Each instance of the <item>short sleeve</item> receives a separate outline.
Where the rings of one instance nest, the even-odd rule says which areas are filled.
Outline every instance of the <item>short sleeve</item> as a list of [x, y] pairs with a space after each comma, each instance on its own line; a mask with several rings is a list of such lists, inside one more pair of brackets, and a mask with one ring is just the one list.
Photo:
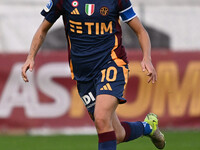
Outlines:
[[61, 14], [62, 16], [63, 6], [63, 0], [49, 0], [49, 1], [41, 12], [41, 15], [45, 17], [45, 19], [51, 23], [54, 23], [60, 16]]
[[135, 11], [134, 11], [131, 3], [130, 0], [118, 0], [118, 2], [119, 14], [123, 22], [127, 22], [131, 20], [135, 17], [136, 17], [136, 15]]

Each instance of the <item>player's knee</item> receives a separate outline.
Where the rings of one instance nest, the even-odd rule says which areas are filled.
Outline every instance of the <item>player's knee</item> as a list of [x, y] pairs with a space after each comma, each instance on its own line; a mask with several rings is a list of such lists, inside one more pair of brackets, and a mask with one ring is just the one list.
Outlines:
[[98, 132], [106, 132], [112, 129], [112, 125], [110, 119], [99, 115], [96, 115], [95, 118], [95, 125], [97, 129]]
[[108, 126], [109, 122], [108, 119], [100, 116], [95, 116], [95, 123], [96, 127], [101, 128], [107, 126]]

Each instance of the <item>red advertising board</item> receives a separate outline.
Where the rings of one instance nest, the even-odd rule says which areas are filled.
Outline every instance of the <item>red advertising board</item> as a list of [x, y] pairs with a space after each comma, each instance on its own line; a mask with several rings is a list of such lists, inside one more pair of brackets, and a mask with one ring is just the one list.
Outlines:
[[[46, 127], [51, 129], [84, 127], [93, 126], [93, 123], [88, 115], [83, 103], [76, 90], [76, 82], [71, 80], [69, 67], [67, 59], [67, 52], [42, 52], [37, 55], [34, 71], [32, 73], [28, 73], [30, 83], [23, 83], [21, 76], [21, 67], [26, 58], [26, 54], [0, 54], [0, 130], [9, 129], [19, 129], [28, 130], [34, 128], [44, 128]], [[129, 67], [130, 71], [128, 84], [125, 92], [125, 96], [128, 101], [127, 103], [119, 106], [117, 112], [121, 120], [134, 121], [143, 120], [146, 114], [150, 112], [154, 112], [158, 115], [161, 128], [162, 127], [181, 127], [200, 128], [200, 52], [180, 52], [158, 51], [153, 51], [152, 54], [153, 62], [158, 74], [158, 80], [156, 84], [147, 84], [148, 76], [141, 70], [140, 63], [142, 56], [141, 52], [137, 51], [128, 51]]]

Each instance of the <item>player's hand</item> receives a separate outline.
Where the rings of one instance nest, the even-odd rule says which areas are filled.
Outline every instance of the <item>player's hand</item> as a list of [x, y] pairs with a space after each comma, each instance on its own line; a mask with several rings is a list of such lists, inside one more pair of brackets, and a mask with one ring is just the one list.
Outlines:
[[28, 70], [32, 72], [34, 67], [34, 59], [31, 58], [27, 58], [27, 59], [22, 67], [22, 71], [21, 74], [22, 72], [22, 77], [25, 82], [29, 82], [28, 78], [26, 74], [27, 69]]
[[148, 82], [149, 84], [152, 80], [152, 83], [155, 83], [157, 80], [157, 75], [156, 70], [155, 70], [153, 65], [150, 59], [143, 58], [142, 62], [141, 63], [142, 70], [143, 72], [147, 71], [147, 73], [148, 71], [147, 76], [149, 76]]

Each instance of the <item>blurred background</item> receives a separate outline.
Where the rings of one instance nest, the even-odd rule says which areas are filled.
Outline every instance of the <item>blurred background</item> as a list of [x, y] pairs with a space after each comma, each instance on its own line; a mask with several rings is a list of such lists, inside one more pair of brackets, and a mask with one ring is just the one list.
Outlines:
[[[200, 16], [200, 8], [199, 10], [200, 0], [147, 0], [149, 1], [141, 0], [136, 0], [132, 2], [134, 9], [137, 13], [150, 35], [152, 43], [152, 48], [160, 48], [169, 49], [172, 51], [185, 51], [200, 50], [200, 43], [198, 39], [200, 39], [200, 30], [198, 30], [200, 24], [199, 20]], [[0, 3], [0, 52], [3, 53], [11, 53], [15, 52], [20, 53], [27, 52], [29, 48], [32, 38], [38, 26], [44, 18], [39, 14], [49, 0], [36, 0], [32, 1], [28, 0], [1, 0]], [[49, 33], [45, 42], [42, 49], [46, 49], [55, 50], [62, 49], [62, 50], [66, 48], [65, 35], [63, 31], [64, 30], [61, 17], [53, 27]], [[138, 43], [134, 36], [130, 30], [126, 25], [122, 24], [124, 40], [124, 45], [129, 48], [139, 48]]]
[[[96, 136], [89, 137], [86, 135], [95, 135], [96, 131], [85, 109], [82, 101], [77, 93], [75, 81], [71, 80], [67, 54], [67, 43], [65, 39], [64, 29], [61, 17], [51, 28], [37, 57], [34, 71], [28, 74], [30, 82], [25, 84], [21, 78], [21, 68], [26, 58], [31, 42], [33, 36], [43, 19], [40, 13], [48, 1], [44, 0], [1, 0], [0, 3], [0, 149], [7, 150], [21, 150], [25, 149], [29, 150], [36, 149], [60, 149], [89, 149], [96, 149], [96, 145], [85, 144], [84, 139], [97, 140]], [[155, 85], [147, 84], [147, 79], [145, 74], [141, 72], [140, 63], [142, 57], [137, 38], [130, 28], [125, 23], [121, 23], [123, 31], [123, 44], [126, 48], [128, 56], [130, 71], [129, 80], [125, 94], [128, 102], [118, 108], [117, 112], [121, 120], [132, 121], [143, 120], [147, 113], [152, 112], [156, 113], [159, 118], [159, 125], [166, 135], [168, 145], [166, 149], [171, 149], [182, 150], [190, 148], [193, 150], [199, 150], [200, 146], [199, 142], [200, 136], [200, 31], [200, 0], [131, 0], [134, 9], [140, 19], [148, 32], [152, 43], [152, 56], [154, 65], [158, 73], [158, 81]], [[131, 150], [135, 146], [136, 149], [155, 149], [145, 140], [133, 143], [125, 148], [123, 144], [119, 149]], [[83, 142], [81, 147], [71, 140], [77, 141], [76, 137], [81, 138], [77, 140]], [[83, 136], [62, 136], [59, 135], [85, 135]], [[74, 147], [68, 147], [71, 143]], [[70, 143], [66, 146], [66, 141]], [[45, 135], [45, 139], [41, 136]]]

